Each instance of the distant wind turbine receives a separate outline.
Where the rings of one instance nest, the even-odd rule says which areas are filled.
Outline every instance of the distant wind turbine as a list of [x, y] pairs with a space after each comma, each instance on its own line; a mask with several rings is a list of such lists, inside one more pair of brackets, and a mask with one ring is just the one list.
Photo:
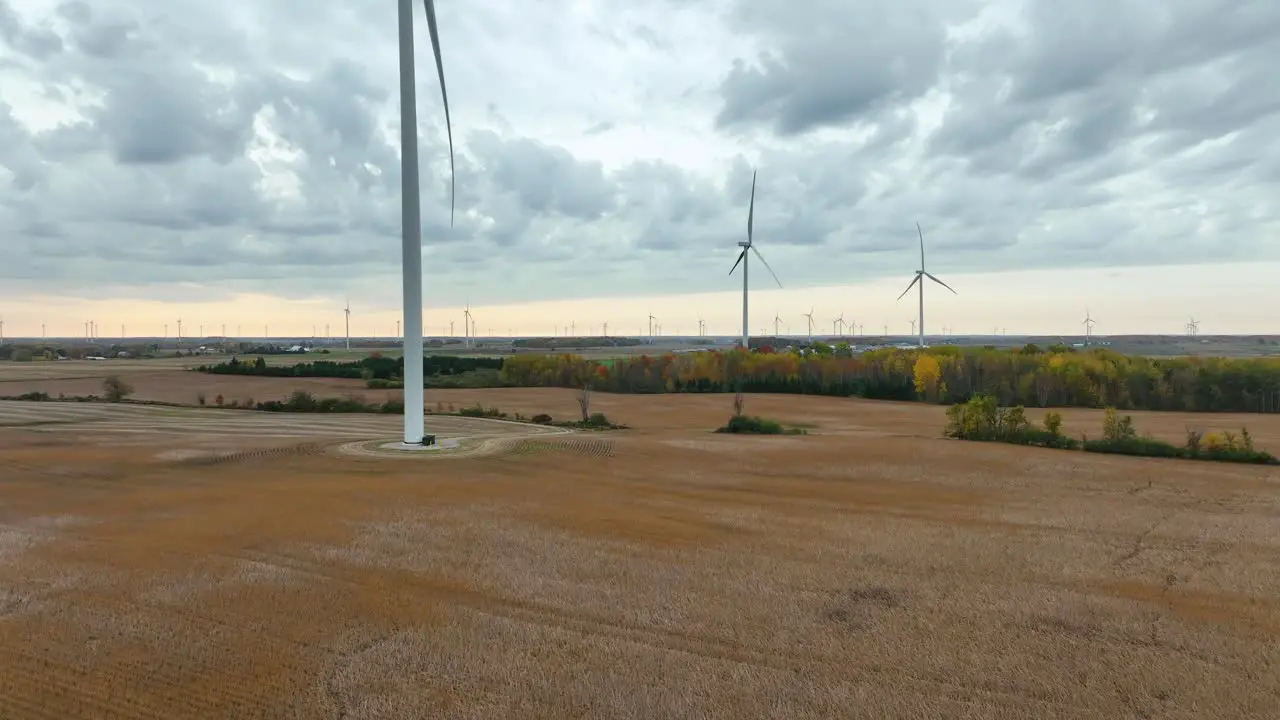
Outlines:
[[654, 334], [654, 320], [657, 318], [650, 312], [648, 316], [649, 325], [649, 329], [648, 333], [651, 338]]
[[844, 323], [843, 314], [842, 314], [837, 318], [833, 320], [833, 334], [839, 336]]
[[608, 322], [607, 320], [602, 323], [602, 337], [608, 337]]
[[1092, 330], [1096, 323], [1096, 320], [1092, 318], [1089, 310], [1087, 308], [1086, 317], [1082, 322], [1085, 328], [1086, 332], [1085, 345], [1088, 346], [1091, 344], [1092, 334]]
[[471, 312], [469, 308], [469, 301], [464, 309], [464, 345], [469, 348], [472, 344], [472, 329], [473, 325]]
[[[417, 131], [415, 64], [413, 24], [413, 0], [399, 0], [398, 9], [400, 98], [402, 234], [402, 276], [404, 325], [403, 346], [404, 370], [404, 413], [403, 440], [405, 444], [421, 444], [425, 436], [425, 423], [422, 302], [421, 223]], [[456, 199], [456, 183], [450, 112], [447, 96], [435, 9], [433, 0], [424, 0], [424, 8], [441, 91], [449, 147], [451, 178], [451, 227], [453, 222]]]
[[[915, 276], [904, 292], [899, 296], [898, 300], [905, 296], [913, 287], [918, 285], [919, 299], [919, 315], [918, 319], [919, 347], [923, 348], [925, 344], [924, 311], [924, 297], [923, 290], [925, 277], [932, 280], [958, 295], [954, 289], [925, 270], [925, 259], [923, 237], [921, 228], [917, 222], [918, 233], [920, 242], [920, 250], [921, 262], [920, 269], [916, 271]], [[917, 328], [913, 326], [913, 335]]]
[[349, 299], [347, 299], [345, 305], [344, 311], [345, 327], [345, 349], [350, 350], [350, 316], [351, 312], [349, 303]]
[[766, 261], [753, 244], [753, 232], [754, 198], [756, 183], [756, 172], [753, 171], [753, 179], [749, 204], [749, 211], [747, 227], [747, 241], [737, 243], [742, 249], [729, 274], [733, 274], [739, 264], [743, 266], [743, 307], [742, 330], [742, 346], [744, 350], [749, 350], [749, 326], [748, 297], [749, 289], [748, 266], [748, 257], [749, 251], [755, 253], [757, 257], [773, 277], [781, 289], [782, 284]]
[[807, 319], [808, 329], [808, 335], [810, 342], [812, 339], [814, 307], [811, 307], [811, 312], [801, 314]]
[[781, 321], [779, 313], [775, 312], [775, 316], [774, 320], [775, 326], [775, 330], [774, 335], [777, 336], [779, 335], [779, 328]]

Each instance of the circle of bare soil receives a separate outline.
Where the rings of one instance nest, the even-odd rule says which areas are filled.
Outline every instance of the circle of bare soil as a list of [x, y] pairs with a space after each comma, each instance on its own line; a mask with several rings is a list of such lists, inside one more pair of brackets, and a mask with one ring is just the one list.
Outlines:
[[517, 451], [521, 444], [532, 438], [570, 434], [571, 429], [514, 423], [498, 420], [487, 420], [497, 429], [502, 427], [502, 432], [438, 440], [438, 446], [406, 446], [393, 439], [366, 440], [343, 443], [330, 448], [339, 454], [351, 456], [402, 459], [422, 459], [443, 458], [456, 459], [496, 455]]

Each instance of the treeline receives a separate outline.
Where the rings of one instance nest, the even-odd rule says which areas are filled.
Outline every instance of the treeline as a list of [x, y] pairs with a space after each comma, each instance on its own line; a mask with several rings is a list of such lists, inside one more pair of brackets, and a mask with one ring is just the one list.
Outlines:
[[513, 348], [540, 349], [578, 349], [602, 347], [632, 347], [644, 344], [643, 340], [627, 337], [541, 337], [537, 338], [525, 338], [513, 340], [511, 344]]
[[569, 354], [509, 357], [503, 364], [502, 378], [510, 385], [580, 387], [587, 383], [601, 391], [628, 393], [701, 392], [763, 392], [855, 396], [876, 399], [913, 400], [953, 404], [981, 394], [994, 396], [1002, 406], [1067, 407], [1113, 407], [1124, 409], [1242, 412], [1280, 412], [1280, 359], [1158, 358], [1121, 355], [1101, 348], [1082, 352], [1060, 347], [1049, 351], [1032, 346], [1020, 349], [939, 347], [922, 350], [881, 349], [860, 354], [828, 352], [700, 352], [614, 359], [608, 365]]
[[[322, 360], [291, 365], [269, 365], [261, 355], [250, 362], [233, 357], [228, 361], [212, 365], [198, 366], [197, 371], [213, 374], [273, 377], [305, 377], [336, 378], [393, 381], [403, 379], [404, 362], [402, 357], [388, 358], [375, 354], [357, 361], [339, 362]], [[439, 356], [428, 356], [423, 358], [425, 376], [447, 376], [482, 370], [496, 371], [502, 369], [502, 358]]]
[[[482, 382], [494, 385], [579, 388], [587, 385], [605, 392], [632, 393], [696, 392], [748, 392], [811, 394], [896, 400], [918, 400], [947, 404], [965, 402], [976, 395], [992, 395], [1001, 406], [1074, 407], [1225, 412], [1280, 412], [1280, 358], [1242, 359], [1220, 358], [1155, 358], [1121, 355], [1102, 348], [1079, 352], [1060, 346], [1045, 350], [1032, 346], [1016, 349], [938, 347], [924, 350], [879, 349], [858, 354], [839, 346], [817, 345], [794, 352], [703, 351], [592, 361], [573, 354], [527, 354], [501, 358], [434, 356], [423, 358], [426, 378], [468, 380], [457, 386], [475, 387]], [[324, 377], [362, 379], [392, 388], [403, 378], [403, 360], [375, 356], [352, 362], [319, 361], [288, 366], [269, 366], [263, 358], [198, 367], [202, 372], [277, 377]]]

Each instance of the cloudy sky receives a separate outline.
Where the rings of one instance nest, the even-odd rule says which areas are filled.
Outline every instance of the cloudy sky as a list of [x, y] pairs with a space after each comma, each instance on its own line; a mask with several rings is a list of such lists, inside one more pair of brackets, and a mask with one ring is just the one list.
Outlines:
[[[608, 321], [614, 334], [638, 332], [652, 310], [667, 333], [694, 333], [699, 313], [716, 333], [739, 327], [741, 279], [727, 275], [744, 232], [752, 169], [758, 168], [756, 239], [786, 290], [753, 267], [753, 333], [779, 315], [798, 333], [811, 305], [825, 328], [841, 312], [872, 330], [907, 331], [913, 305], [895, 300], [919, 259], [915, 223], [924, 227], [930, 269], [961, 293], [929, 290], [928, 327], [963, 332], [1073, 332], [1087, 309], [1102, 318], [1098, 332], [1179, 332], [1192, 313], [1206, 332], [1272, 332], [1280, 252], [1280, 4], [1273, 0], [787, 0], [438, 0], [438, 10], [457, 149], [457, 222], [451, 227], [443, 116], [421, 7], [416, 8], [427, 332], [441, 332], [469, 301], [484, 333], [548, 334], [572, 321], [581, 335]], [[0, 308], [6, 335], [79, 334], [85, 319], [97, 319], [101, 334], [158, 334], [184, 316], [184, 331], [302, 334], [340, 326], [343, 297], [350, 297], [356, 334], [391, 334], [399, 314], [399, 136], [395, 5], [385, 0], [0, 0]]]

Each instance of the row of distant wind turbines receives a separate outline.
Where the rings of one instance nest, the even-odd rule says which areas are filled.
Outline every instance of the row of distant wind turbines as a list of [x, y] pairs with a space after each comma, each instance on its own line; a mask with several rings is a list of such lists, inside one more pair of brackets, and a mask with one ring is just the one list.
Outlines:
[[[84, 322], [84, 339], [91, 341], [101, 338], [97, 321], [90, 320]], [[345, 348], [350, 350], [350, 321], [351, 311], [349, 301], [344, 308], [345, 342]], [[176, 321], [176, 339], [180, 344], [184, 338], [183, 331], [183, 320], [179, 317]], [[204, 324], [199, 324], [196, 339], [203, 339], [209, 337], [204, 334]], [[127, 338], [126, 325], [122, 324], [120, 328], [120, 338]], [[166, 322], [163, 326], [163, 338], [168, 338], [169, 326]], [[269, 325], [263, 325], [263, 338], [269, 338]], [[226, 324], [221, 324], [221, 337], [226, 337]], [[46, 335], [46, 326], [42, 323], [41, 328], [42, 340]], [[241, 338], [241, 327], [236, 325], [236, 336]], [[316, 327], [312, 326], [312, 335], [316, 337]], [[326, 338], [329, 334], [329, 328], [326, 324], [325, 329]], [[0, 333], [0, 338], [4, 337]]]

